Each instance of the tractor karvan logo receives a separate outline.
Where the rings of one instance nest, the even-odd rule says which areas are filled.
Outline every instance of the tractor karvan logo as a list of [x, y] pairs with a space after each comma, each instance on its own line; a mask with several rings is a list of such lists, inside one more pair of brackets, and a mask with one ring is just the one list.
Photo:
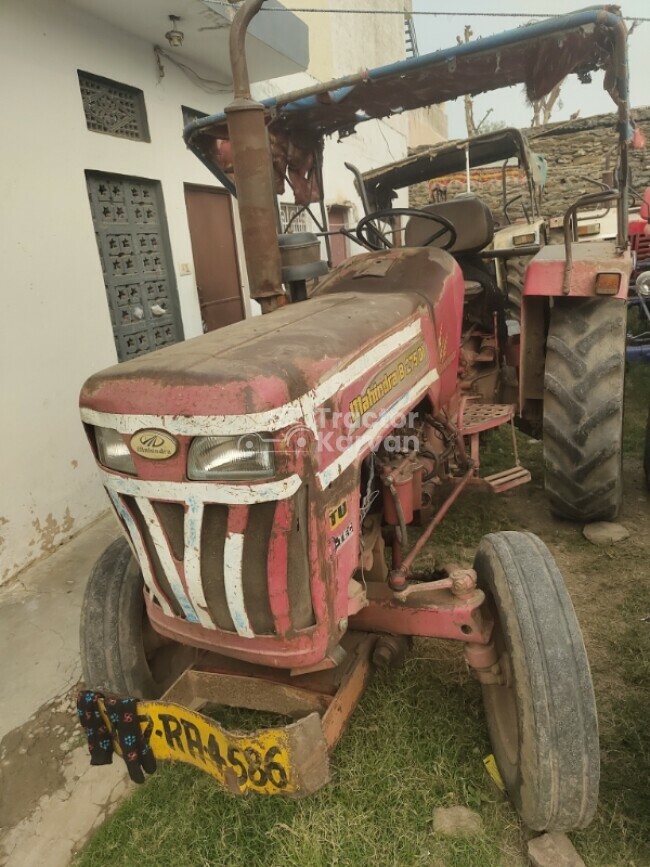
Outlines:
[[178, 443], [175, 438], [163, 431], [152, 429], [145, 429], [137, 432], [131, 437], [130, 446], [133, 452], [141, 457], [153, 460], [165, 460], [175, 455], [178, 450]]

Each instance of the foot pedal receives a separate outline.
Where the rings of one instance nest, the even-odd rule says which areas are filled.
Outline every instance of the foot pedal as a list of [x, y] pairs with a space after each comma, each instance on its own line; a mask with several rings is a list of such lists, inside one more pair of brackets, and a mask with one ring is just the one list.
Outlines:
[[501, 493], [531, 481], [531, 472], [522, 466], [516, 466], [507, 470], [484, 477], [482, 481], [486, 482], [492, 489], [496, 493]]

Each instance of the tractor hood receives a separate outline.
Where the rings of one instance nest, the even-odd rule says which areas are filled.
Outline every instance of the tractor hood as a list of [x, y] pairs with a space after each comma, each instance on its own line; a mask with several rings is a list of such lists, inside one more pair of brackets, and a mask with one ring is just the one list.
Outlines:
[[[324, 136], [337, 134], [341, 137], [351, 134], [359, 123], [430, 105], [440, 104], [466, 94], [473, 95], [523, 83], [530, 100], [540, 99], [567, 75], [576, 74], [586, 83], [592, 70], [605, 69], [605, 86], [618, 107], [620, 134], [625, 142], [632, 136], [629, 120], [626, 41], [626, 28], [617, 6], [600, 6], [528, 25], [488, 37], [352, 75], [264, 101], [275, 172], [276, 192], [282, 193], [287, 174], [299, 205], [317, 201], [322, 197], [315, 167], [321, 154]], [[232, 192], [236, 194], [226, 115], [222, 113], [195, 120], [186, 127], [183, 135], [189, 147]]]
[[327, 378], [423, 313], [430, 318], [439, 299], [449, 289], [462, 295], [462, 276], [454, 260], [440, 249], [403, 249], [363, 255], [348, 260], [325, 279], [317, 297], [220, 329], [106, 369], [87, 380], [80, 396], [81, 409], [104, 413], [166, 416], [170, 417], [219, 416], [268, 413], [302, 399]]

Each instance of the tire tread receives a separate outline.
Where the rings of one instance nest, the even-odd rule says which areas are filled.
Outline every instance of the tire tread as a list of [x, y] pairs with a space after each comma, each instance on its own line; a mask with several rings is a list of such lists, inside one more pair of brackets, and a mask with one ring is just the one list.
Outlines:
[[572, 299], [558, 299], [552, 310], [547, 346], [544, 405], [544, 446], [545, 484], [552, 511], [560, 517], [581, 521], [608, 520], [617, 516], [622, 496], [621, 467], [626, 306], [621, 299]]
[[506, 531], [485, 536], [479, 545], [475, 563], [481, 584], [487, 584], [494, 596], [503, 622], [504, 610], [510, 632], [507, 641], [519, 656], [513, 667], [519, 675], [518, 693], [523, 690], [534, 719], [535, 738], [522, 747], [534, 769], [529, 780], [510, 781], [511, 795], [525, 822], [533, 829], [565, 831], [587, 826], [595, 812], [598, 794], [599, 764], [598, 729], [594, 695], [585, 647], [568, 591], [550, 552], [539, 538], [529, 533]]

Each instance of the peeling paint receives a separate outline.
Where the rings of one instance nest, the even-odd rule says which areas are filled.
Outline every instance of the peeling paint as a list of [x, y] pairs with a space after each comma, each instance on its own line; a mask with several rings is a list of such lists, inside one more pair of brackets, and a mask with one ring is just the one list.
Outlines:
[[38, 545], [42, 553], [52, 553], [70, 534], [74, 526], [75, 520], [72, 515], [68, 506], [64, 513], [61, 523], [55, 519], [50, 511], [42, 524], [39, 518], [32, 520], [32, 525], [36, 531], [38, 537], [30, 542], [30, 545]]

